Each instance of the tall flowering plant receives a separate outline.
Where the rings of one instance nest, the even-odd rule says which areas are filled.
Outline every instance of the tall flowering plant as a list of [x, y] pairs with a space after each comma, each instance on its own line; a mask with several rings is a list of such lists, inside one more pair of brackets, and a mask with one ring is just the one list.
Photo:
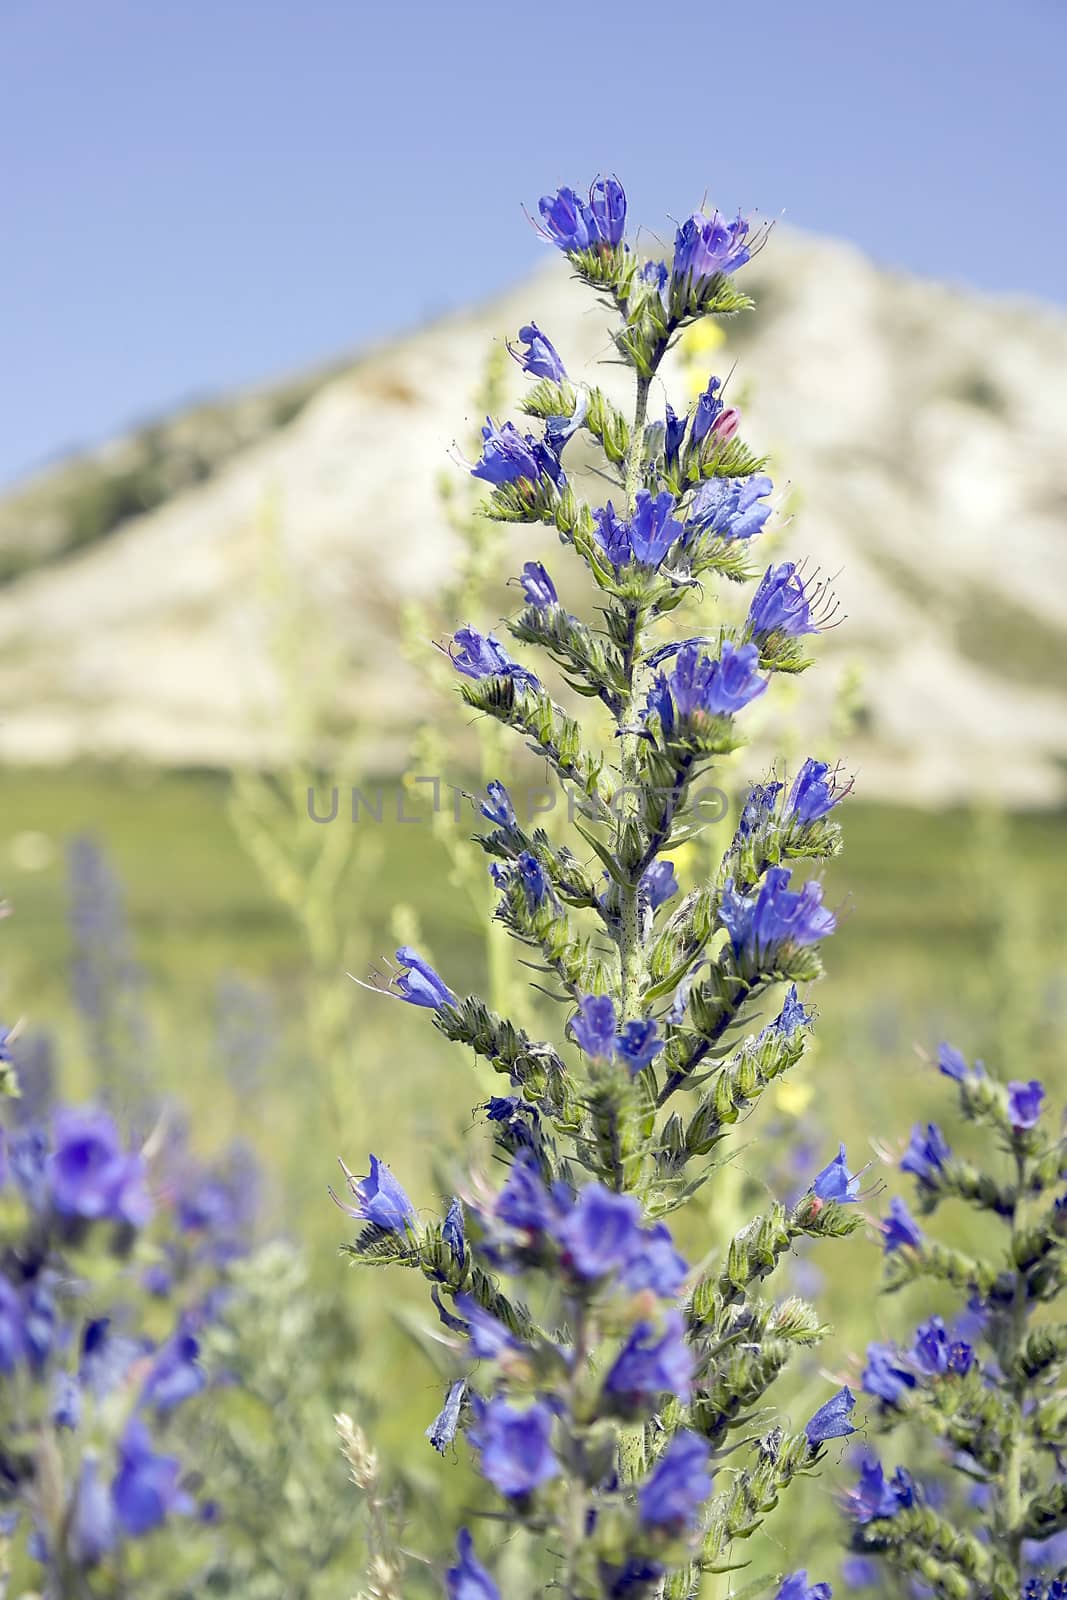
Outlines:
[[[956, 1150], [937, 1123], [916, 1126], [899, 1166], [916, 1180], [920, 1216], [931, 1216], [945, 1201], [961, 1201], [977, 1213], [987, 1248], [973, 1255], [937, 1242], [895, 1196], [882, 1226], [889, 1291], [921, 1281], [953, 1290], [965, 1303], [954, 1320], [933, 1314], [918, 1327], [910, 1344], [871, 1343], [861, 1382], [872, 1402], [871, 1426], [889, 1435], [900, 1433], [909, 1464], [887, 1471], [880, 1454], [872, 1453], [861, 1464], [859, 1482], [849, 1497], [855, 1557], [848, 1571], [860, 1583], [878, 1580], [870, 1555], [946, 1600], [985, 1596], [1004, 1600], [1062, 1600], [1067, 1590], [1067, 1473], [1063, 1462], [1067, 1432], [1067, 1329], [1062, 1320], [1067, 1271], [1067, 1137], [1062, 1116], [1055, 1127], [1039, 1080], [1001, 1082], [947, 1044], [938, 1055], [939, 1071], [956, 1085], [961, 1122], [979, 1125], [990, 1146], [978, 1163]], [[938, 1467], [927, 1482], [913, 1467], [924, 1434], [933, 1441]]]
[[[538, 1041], [403, 947], [387, 988], [493, 1067], [506, 1083], [482, 1108], [507, 1174], [497, 1187], [475, 1175], [437, 1219], [418, 1215], [399, 1181], [376, 1155], [366, 1177], [348, 1176], [357, 1261], [419, 1269], [457, 1352], [457, 1374], [428, 1438], [443, 1453], [461, 1429], [497, 1498], [496, 1522], [529, 1534], [554, 1591], [576, 1600], [697, 1597], [705, 1575], [743, 1563], [740, 1549], [792, 1482], [818, 1467], [827, 1441], [851, 1433], [852, 1394], [843, 1388], [797, 1429], [776, 1419], [765, 1397], [794, 1354], [824, 1334], [817, 1312], [797, 1297], [765, 1298], [762, 1285], [797, 1240], [851, 1232], [858, 1184], [841, 1149], [794, 1204], [774, 1203], [732, 1237], [700, 1239], [693, 1264], [675, 1248], [670, 1218], [716, 1175], [734, 1131], [805, 1054], [813, 1016], [797, 989], [820, 976], [819, 944], [836, 926], [817, 881], [794, 882], [795, 864], [828, 858], [839, 846], [835, 809], [847, 788], [822, 761], [805, 760], [789, 786], [774, 779], [753, 787], [716, 871], [683, 896], [670, 855], [702, 825], [698, 780], [741, 744], [745, 711], [777, 674], [805, 667], [804, 639], [828, 618], [827, 596], [788, 561], [765, 568], [743, 622], [682, 638], [671, 619], [715, 580], [744, 585], [759, 575], [752, 553], [771, 512], [772, 483], [741, 435], [741, 420], [714, 376], [689, 413], [648, 414], [657, 372], [681, 329], [750, 306], [734, 279], [760, 241], [744, 219], [696, 213], [678, 229], [671, 261], [643, 259], [626, 240], [626, 195], [615, 179], [599, 179], [585, 200], [566, 188], [540, 202], [541, 231], [612, 313], [615, 351], [634, 374], [634, 412], [625, 417], [601, 389], [573, 378], [546, 333], [529, 323], [512, 352], [531, 381], [522, 409], [540, 428], [487, 419], [474, 476], [488, 485], [487, 515], [505, 523], [549, 525], [585, 570], [597, 597], [597, 625], [567, 610], [545, 565], [527, 559], [516, 579], [525, 602], [505, 625], [516, 644], [538, 649], [568, 686], [606, 710], [610, 737], [595, 747], [591, 724], [566, 713], [537, 673], [492, 634], [461, 625], [447, 646], [466, 705], [518, 733], [548, 765], [569, 797], [570, 845], [528, 825], [499, 781], [473, 800], [499, 900], [495, 914], [542, 971], [561, 1009], [558, 1041]], [[452, 1600], [493, 1600], [500, 1592], [465, 1528], [445, 1584]], [[569, 442], [583, 431], [600, 451], [611, 498], [589, 504], [563, 464]], [[829, 1593], [800, 1571], [785, 1579], [785, 1600]]]

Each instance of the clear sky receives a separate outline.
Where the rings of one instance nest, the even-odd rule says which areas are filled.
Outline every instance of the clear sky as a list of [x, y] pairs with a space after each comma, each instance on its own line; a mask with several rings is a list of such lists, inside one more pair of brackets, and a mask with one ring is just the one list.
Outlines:
[[630, 191], [632, 211], [653, 226], [686, 213], [703, 197], [851, 239], [880, 261], [984, 288], [1066, 300], [1067, 214], [1063, 191], [1067, 6], [1059, 0], [560, 0], [391, 4], [383, 0], [0, 0], [0, 101], [2, 250], [0, 480], [184, 401], [303, 367], [501, 287], [528, 270], [544, 253], [519, 208], [560, 183], [587, 184], [599, 169], [616, 171]]

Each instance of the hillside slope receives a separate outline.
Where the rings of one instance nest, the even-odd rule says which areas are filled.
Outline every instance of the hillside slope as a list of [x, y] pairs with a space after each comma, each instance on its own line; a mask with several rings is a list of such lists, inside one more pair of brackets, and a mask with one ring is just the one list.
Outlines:
[[[1037, 306], [989, 298], [881, 271], [848, 246], [779, 230], [746, 276], [760, 310], [731, 325], [714, 369], [736, 368], [730, 392], [744, 403], [746, 438], [772, 454], [776, 485], [794, 487], [795, 515], [780, 544], [832, 574], [848, 620], [819, 644], [833, 668], [815, 674], [760, 730], [767, 748], [812, 738], [822, 750], [833, 698], [846, 670], [862, 670], [865, 724], [847, 743], [867, 794], [937, 804], [989, 794], [1019, 805], [1062, 803], [1067, 769], [1067, 465], [1053, 419], [1067, 416], [1067, 317]], [[488, 345], [534, 315], [578, 376], [591, 376], [623, 400], [625, 372], [591, 365], [610, 354], [601, 310], [556, 259], [504, 298], [371, 351], [310, 389], [287, 385], [278, 396], [300, 395], [290, 414], [266, 396], [246, 439], [230, 432], [198, 482], [176, 477], [173, 492], [67, 555], [50, 513], [47, 476], [0, 505], [0, 545], [13, 572], [28, 559], [37, 563], [0, 589], [0, 759], [42, 763], [130, 754], [169, 764], [219, 764], [277, 756], [278, 683], [271, 663], [270, 616], [260, 590], [266, 504], [324, 622], [336, 627], [350, 657], [337, 681], [337, 718], [356, 712], [383, 732], [376, 759], [399, 761], [406, 728], [426, 707], [410, 674], [395, 664], [398, 609], [407, 594], [429, 593], [447, 570], [452, 547], [434, 484], [470, 411]], [[517, 554], [552, 553], [549, 537], [515, 531]]]

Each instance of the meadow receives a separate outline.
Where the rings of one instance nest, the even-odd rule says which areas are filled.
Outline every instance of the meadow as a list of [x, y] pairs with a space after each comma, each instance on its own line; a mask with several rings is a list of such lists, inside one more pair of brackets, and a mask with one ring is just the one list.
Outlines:
[[[25, 1036], [52, 1035], [65, 1094], [95, 1094], [93, 1044], [71, 995], [70, 840], [88, 835], [101, 847], [108, 903], [100, 908], [117, 955], [115, 979], [140, 1021], [126, 1043], [130, 1066], [183, 1107], [206, 1154], [236, 1137], [252, 1145], [264, 1174], [260, 1229], [298, 1244], [315, 1288], [344, 1302], [359, 1340], [329, 1374], [347, 1409], [366, 1419], [388, 1472], [435, 1510], [421, 1519], [417, 1538], [433, 1544], [473, 1485], [465, 1468], [432, 1456], [422, 1435], [440, 1400], [422, 1286], [373, 1274], [351, 1274], [338, 1257], [347, 1222], [328, 1200], [338, 1155], [362, 1171], [368, 1149], [387, 1157], [418, 1206], [435, 1206], [456, 1179], [460, 1143], [472, 1138], [472, 1109], [495, 1088], [493, 1073], [443, 1041], [422, 1014], [353, 984], [399, 942], [418, 942], [462, 993], [491, 983], [497, 928], [487, 943], [474, 906], [460, 891], [442, 827], [398, 823], [390, 793], [380, 823], [331, 823], [344, 833], [333, 911], [345, 940], [317, 971], [304, 936], [264, 882], [241, 839], [227, 775], [88, 768], [61, 772], [10, 771], [3, 776], [3, 889], [15, 915], [5, 923], [2, 1000], [5, 1019], [23, 1016]], [[1009, 1075], [1044, 1077], [1053, 1095], [1064, 1088], [1063, 1042], [1067, 1020], [1067, 870], [1062, 817], [1044, 814], [928, 813], [849, 801], [844, 814], [845, 850], [826, 872], [827, 898], [840, 912], [840, 927], [826, 951], [827, 979], [812, 993], [819, 1009], [817, 1098], [810, 1068], [743, 1127], [730, 1157], [738, 1206], [799, 1184], [845, 1140], [853, 1166], [873, 1162], [867, 1183], [905, 1192], [877, 1154], [900, 1148], [912, 1122], [942, 1109], [935, 1072], [921, 1057], [945, 1037]], [[783, 1406], [799, 1409], [825, 1390], [825, 1374], [856, 1377], [854, 1357], [868, 1337], [906, 1326], [928, 1294], [877, 1302], [878, 1246], [865, 1234], [796, 1263], [798, 1279], [824, 1274], [820, 1300], [837, 1330]], [[829, 1472], [770, 1523], [768, 1560], [834, 1564], [835, 1487], [844, 1467]], [[725, 1186], [713, 1213], [695, 1206], [683, 1243], [695, 1258], [713, 1248], [733, 1227]], [[323, 1060], [322, 998], [340, 1044]], [[967, 1224], [949, 1204], [944, 1219], [964, 1242]]]

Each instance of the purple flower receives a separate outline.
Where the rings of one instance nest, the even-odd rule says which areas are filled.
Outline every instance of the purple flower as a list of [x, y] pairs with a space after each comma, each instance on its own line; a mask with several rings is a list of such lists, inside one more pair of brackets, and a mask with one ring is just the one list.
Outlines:
[[47, 1362], [55, 1344], [57, 1316], [51, 1274], [41, 1274], [25, 1292], [23, 1330], [27, 1356], [32, 1367], [39, 1373]]
[[12, 1180], [32, 1210], [41, 1210], [47, 1199], [47, 1176], [49, 1145], [47, 1134], [39, 1126], [31, 1126], [12, 1136], [8, 1146], [8, 1167]]
[[497, 1198], [494, 1210], [495, 1218], [506, 1225], [524, 1232], [541, 1233], [553, 1227], [559, 1219], [559, 1206], [545, 1188], [536, 1158], [530, 1151], [520, 1151], [513, 1162], [506, 1183]]
[[721, 923], [728, 930], [735, 955], [759, 967], [774, 965], [782, 948], [810, 946], [833, 932], [836, 926], [834, 914], [822, 905], [822, 887], [816, 880], [808, 880], [799, 891], [789, 890], [790, 870], [783, 868], [769, 868], [756, 894], [749, 896], [737, 894], [732, 877], [725, 883], [719, 914]]
[[580, 199], [571, 188], [561, 187], [555, 195], [544, 195], [539, 202], [543, 235], [564, 252], [571, 253], [605, 245], [616, 246], [621, 242], [625, 226], [626, 208], [625, 192], [616, 178], [598, 179], [590, 189], [588, 203]]
[[712, 1480], [708, 1470], [710, 1449], [706, 1441], [691, 1431], [682, 1430], [675, 1434], [639, 1493], [639, 1514], [644, 1525], [685, 1528], [692, 1526], [700, 1507], [711, 1494]]
[[856, 1398], [847, 1386], [843, 1386], [834, 1396], [815, 1412], [806, 1425], [805, 1431], [809, 1444], [814, 1447], [836, 1438], [847, 1437], [856, 1431], [851, 1420]]
[[891, 1406], [896, 1405], [905, 1393], [916, 1386], [916, 1380], [913, 1374], [900, 1365], [900, 1356], [893, 1345], [873, 1342], [867, 1346], [866, 1362], [861, 1381], [863, 1390]]
[[690, 432], [693, 445], [701, 443], [716, 422], [723, 410], [723, 402], [719, 394], [721, 387], [721, 380], [713, 375], [699, 399], [694, 413]]
[[828, 1582], [808, 1583], [808, 1574], [804, 1568], [785, 1578], [777, 1593], [776, 1600], [832, 1600], [832, 1587]]
[[528, 348], [524, 351], [517, 351], [509, 342], [507, 346], [509, 352], [527, 374], [535, 377], [547, 379], [557, 384], [565, 381], [567, 376], [563, 363], [551, 342], [539, 329], [536, 324], [532, 323], [519, 328], [518, 340]]
[[898, 1468], [891, 1479], [887, 1481], [881, 1463], [873, 1458], [862, 1463], [858, 1485], [848, 1494], [849, 1507], [856, 1523], [865, 1524], [876, 1518], [890, 1518], [913, 1505], [915, 1497], [914, 1482], [904, 1468]]
[[686, 523], [686, 543], [690, 543], [694, 536], [708, 534], [730, 541], [742, 541], [756, 536], [761, 532], [771, 512], [771, 506], [762, 503], [774, 488], [771, 479], [762, 473], [746, 479], [711, 478], [701, 483], [693, 494]]
[[849, 1174], [845, 1146], [841, 1143], [838, 1155], [818, 1173], [812, 1184], [812, 1191], [819, 1200], [841, 1203], [853, 1203], [859, 1194], [859, 1176]]
[[124, 1153], [113, 1118], [99, 1110], [61, 1109], [54, 1119], [54, 1148], [48, 1162], [49, 1189], [53, 1205], [60, 1214], [90, 1220], [110, 1219], [141, 1227], [151, 1214], [151, 1205], [144, 1187], [144, 1168], [140, 1157]]
[[840, 788], [836, 782], [836, 771], [831, 771], [827, 763], [808, 758], [798, 773], [783, 809], [783, 818], [794, 817], [802, 825], [807, 826], [822, 818], [851, 791], [852, 783]]
[[660, 1298], [671, 1299], [677, 1294], [688, 1274], [688, 1265], [674, 1247], [668, 1227], [664, 1222], [658, 1222], [648, 1229], [643, 1229], [635, 1237], [632, 1253], [622, 1272], [621, 1281], [625, 1288], [635, 1294], [648, 1289]]
[[458, 1197], [452, 1197], [442, 1228], [442, 1238], [449, 1247], [454, 1261], [461, 1266], [466, 1262], [466, 1239], [464, 1213], [462, 1204]]
[[902, 1248], [919, 1248], [923, 1241], [922, 1232], [911, 1216], [903, 1200], [895, 1196], [889, 1201], [889, 1215], [881, 1221], [884, 1253], [888, 1254]]
[[674, 496], [664, 490], [654, 498], [644, 489], [637, 491], [633, 516], [628, 522], [617, 515], [611, 502], [594, 512], [594, 534], [599, 545], [617, 569], [633, 561], [650, 569], [657, 569], [671, 547], [684, 531], [683, 525], [671, 515], [675, 508]]
[[641, 880], [641, 887], [647, 895], [652, 911], [656, 910], [680, 891], [673, 862], [666, 858], [661, 858], [653, 863], [644, 873]]
[[780, 781], [754, 785], [749, 791], [737, 828], [737, 839], [742, 840], [751, 837], [754, 832], [773, 817], [777, 798], [783, 787]]
[[614, 1055], [616, 1031], [616, 1015], [614, 1003], [610, 996], [591, 996], [580, 999], [578, 1016], [572, 1021], [572, 1030], [579, 1047], [590, 1057], [608, 1059]]
[[702, 655], [694, 642], [679, 649], [671, 675], [658, 674], [643, 712], [645, 720], [654, 713], [659, 716], [663, 734], [668, 738], [674, 733], [677, 719], [685, 720], [705, 714], [732, 716], [765, 691], [768, 681], [758, 676], [759, 651], [754, 644], [737, 645], [728, 640], [723, 643], [721, 657], [716, 660]]
[[687, 427], [687, 416], [678, 417], [668, 402], [666, 406], [666, 418], [664, 428], [665, 463], [668, 469], [677, 463]]
[[818, 625], [812, 620], [810, 600], [794, 563], [786, 562], [768, 568], [751, 602], [748, 617], [748, 627], [753, 638], [763, 642], [778, 633], [793, 638], [818, 631]]
[[674, 248], [673, 275], [674, 281], [683, 283], [690, 278], [696, 283], [720, 273], [731, 273], [750, 260], [750, 252], [745, 242], [750, 224], [739, 215], [730, 222], [716, 209], [709, 218], [702, 212], [696, 212], [677, 229]]
[[25, 1354], [25, 1336], [21, 1300], [17, 1291], [4, 1275], [0, 1272], [0, 1375], [9, 1375]]
[[410, 947], [404, 946], [396, 951], [396, 959], [403, 970], [392, 980], [395, 991], [403, 1000], [414, 1005], [437, 1010], [446, 1005], [454, 1005], [457, 997], [444, 982], [432, 966]]
[[550, 888], [549, 881], [542, 865], [532, 853], [524, 850], [517, 858], [517, 870], [524, 889], [528, 908], [532, 911], [540, 906], [548, 896]]
[[971, 1346], [962, 1340], [952, 1340], [941, 1317], [934, 1315], [917, 1329], [911, 1355], [921, 1371], [930, 1376], [943, 1376], [947, 1374], [965, 1375], [973, 1365], [974, 1352]]
[[880, 1580], [880, 1565], [870, 1558], [859, 1556], [851, 1556], [843, 1560], [841, 1566], [841, 1575], [849, 1589], [857, 1589], [876, 1586]]
[[159, 1414], [166, 1414], [203, 1390], [206, 1385], [206, 1375], [198, 1360], [200, 1348], [198, 1340], [187, 1329], [181, 1328], [156, 1356], [141, 1393], [141, 1403], [154, 1409]]
[[536, 1110], [517, 1096], [493, 1096], [483, 1107], [489, 1121], [498, 1125], [497, 1137], [513, 1150], [535, 1148], [537, 1143], [538, 1116]]
[[607, 1375], [605, 1389], [607, 1393], [632, 1405], [653, 1400], [667, 1392], [686, 1402], [691, 1396], [695, 1367], [695, 1354], [685, 1338], [685, 1323], [680, 1311], [671, 1311], [665, 1316], [662, 1331], [651, 1321], [640, 1321], [634, 1327]]
[[900, 1169], [917, 1177], [921, 1186], [936, 1191], [945, 1160], [951, 1159], [951, 1150], [936, 1122], [925, 1125], [917, 1125], [913, 1128], [908, 1146], [900, 1162]]
[[135, 1418], [129, 1422], [119, 1446], [119, 1467], [111, 1486], [112, 1500], [118, 1520], [126, 1534], [132, 1537], [144, 1535], [162, 1524], [171, 1512], [186, 1514], [192, 1509], [191, 1501], [179, 1489], [180, 1463], [174, 1458], [155, 1454], [148, 1432], [143, 1423]]
[[631, 1259], [640, 1240], [641, 1206], [635, 1197], [614, 1193], [595, 1181], [584, 1186], [572, 1210], [556, 1230], [556, 1236], [563, 1248], [569, 1265], [581, 1278], [594, 1279], [623, 1269]]
[[948, 1043], [943, 1042], [939, 1047], [938, 1054], [938, 1066], [940, 1072], [956, 1081], [961, 1081], [967, 1076], [968, 1070], [967, 1062], [961, 1053]]
[[88, 1452], [83, 1459], [70, 1518], [68, 1537], [69, 1552], [77, 1566], [84, 1569], [93, 1569], [118, 1543], [119, 1533], [114, 1506], [106, 1485], [100, 1480], [98, 1458]]
[[351, 1216], [383, 1231], [404, 1234], [416, 1221], [416, 1213], [407, 1195], [385, 1164], [373, 1154], [369, 1155], [370, 1175], [356, 1181], [345, 1169], [350, 1190], [359, 1202], [357, 1207], [343, 1206], [344, 1210]]
[[799, 1000], [796, 985], [792, 984], [787, 992], [781, 1011], [775, 1019], [762, 1030], [758, 1037], [758, 1043], [773, 1035], [788, 1039], [801, 1027], [811, 1025], [812, 1012]]
[[1039, 1120], [1042, 1102], [1045, 1096], [1044, 1087], [1038, 1079], [1025, 1082], [1014, 1080], [1008, 1083], [1008, 1094], [1009, 1114], [1013, 1128], [1017, 1132], [1032, 1129]]
[[481, 815], [497, 826], [503, 828], [512, 828], [515, 824], [516, 818], [513, 806], [508, 792], [504, 785], [497, 780], [490, 780], [486, 787], [486, 798], [479, 807]]
[[540, 563], [532, 560], [525, 563], [519, 580], [527, 603], [542, 611], [558, 604], [558, 596], [554, 585], [545, 567]]
[[501, 1600], [500, 1592], [486, 1570], [474, 1555], [472, 1534], [465, 1528], [460, 1528], [457, 1538], [457, 1564], [448, 1570], [446, 1577], [446, 1600]]
[[456, 1307], [468, 1323], [468, 1335], [473, 1352], [480, 1359], [495, 1360], [506, 1351], [520, 1349], [519, 1344], [504, 1325], [486, 1310], [470, 1294], [462, 1294], [456, 1297]]
[[474, 1425], [468, 1430], [473, 1447], [479, 1451], [481, 1472], [498, 1491], [507, 1498], [528, 1494], [557, 1475], [560, 1470], [551, 1447], [552, 1413], [543, 1402], [537, 1401], [522, 1410], [498, 1397], [487, 1402], [476, 1401]]
[[633, 1076], [650, 1064], [664, 1048], [664, 1043], [658, 1036], [657, 1023], [652, 1019], [636, 1019], [625, 1022], [616, 1036], [615, 1045], [616, 1056], [625, 1064]]
[[478, 680], [496, 676], [513, 678], [519, 687], [539, 688], [537, 677], [509, 656], [492, 633], [484, 635], [469, 626], [458, 629], [449, 644], [448, 652], [453, 664], [462, 675]]
[[512, 422], [506, 421], [498, 428], [488, 416], [482, 430], [483, 452], [481, 459], [471, 470], [472, 474], [496, 487], [524, 480], [536, 482], [541, 475], [544, 461], [532, 436], [520, 434]]
[[76, 1378], [70, 1373], [60, 1370], [55, 1373], [52, 1385], [52, 1395], [51, 1418], [55, 1427], [73, 1431], [77, 1430], [82, 1417], [82, 1391]]

